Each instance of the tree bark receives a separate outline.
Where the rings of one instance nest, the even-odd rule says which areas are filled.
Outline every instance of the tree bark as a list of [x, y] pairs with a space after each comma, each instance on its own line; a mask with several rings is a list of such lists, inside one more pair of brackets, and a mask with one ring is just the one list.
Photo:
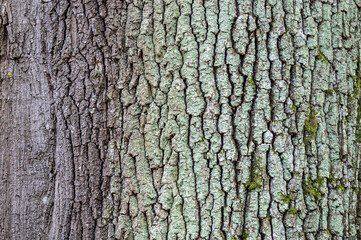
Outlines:
[[361, 239], [361, 211], [359, 186], [361, 127], [361, 101], [360, 97], [361, 75], [360, 44], [361, 0], [132, 0], [65, 0], [41, 1], [1, 0], [0, 8], [0, 239], [122, 239], [126, 240], [225, 239]]

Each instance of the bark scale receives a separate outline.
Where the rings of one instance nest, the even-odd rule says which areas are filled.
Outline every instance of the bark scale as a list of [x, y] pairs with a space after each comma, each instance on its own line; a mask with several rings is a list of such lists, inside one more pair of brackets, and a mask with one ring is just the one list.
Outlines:
[[360, 86], [361, 82], [360, 45], [361, 0], [153, 0], [26, 1], [4, 0], [0, 4], [0, 171], [0, 239], [297, 239], [361, 239], [359, 177], [361, 127]]

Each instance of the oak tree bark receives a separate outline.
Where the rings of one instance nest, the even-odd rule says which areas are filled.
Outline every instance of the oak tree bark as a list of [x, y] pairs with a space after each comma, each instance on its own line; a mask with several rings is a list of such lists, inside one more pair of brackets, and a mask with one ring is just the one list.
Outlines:
[[361, 239], [360, 225], [361, 215], [359, 186], [361, 126], [360, 88], [361, 80], [360, 42], [361, 0], [89, 0], [85, 1], [69, 0], [42, 1], [0, 0], [0, 239], [124, 239], [128, 240], [159, 239]]

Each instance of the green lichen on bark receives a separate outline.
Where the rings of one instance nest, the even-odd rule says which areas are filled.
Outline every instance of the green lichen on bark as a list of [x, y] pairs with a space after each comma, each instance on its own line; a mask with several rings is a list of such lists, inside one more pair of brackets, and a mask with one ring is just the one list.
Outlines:
[[330, 175], [328, 179], [329, 182], [333, 185], [335, 185], [337, 181], [337, 180], [330, 172]]
[[329, 60], [328, 59], [320, 48], [321, 47], [317, 46], [317, 50], [318, 56], [317, 54], [317, 59], [322, 60], [322, 62], [329, 63]]
[[361, 80], [361, 63], [360, 58], [361, 57], [357, 56], [356, 63], [356, 68], [355, 73], [352, 77], [353, 81], [353, 96], [358, 97], [360, 96]]
[[345, 190], [345, 187], [340, 184], [336, 185], [336, 190], [342, 192], [346, 191]]
[[299, 214], [298, 213], [297, 209], [293, 208], [289, 208], [287, 211], [287, 213], [295, 215]]
[[335, 94], [335, 90], [333, 89], [328, 89], [324, 92], [328, 95], [331, 96], [334, 94]]
[[358, 102], [357, 109], [356, 126], [355, 134], [356, 138], [359, 141], [357, 142], [361, 142], [361, 99], [359, 99]]
[[241, 236], [241, 239], [243, 240], [247, 240], [248, 239], [250, 234], [247, 232], [243, 232]]
[[311, 196], [315, 198], [317, 201], [321, 200], [322, 194], [321, 188], [325, 181], [325, 178], [323, 177], [319, 177], [312, 181], [311, 178], [307, 178], [304, 182], [303, 186], [306, 193]]
[[288, 195], [281, 192], [279, 192], [280, 196], [280, 202], [283, 204], [289, 204], [291, 200], [291, 197]]
[[249, 87], [255, 91], [256, 89], [256, 85], [253, 78], [253, 75], [249, 75], [246, 79], [246, 83], [245, 81], [247, 87]]
[[353, 83], [353, 96], [358, 99], [357, 104], [357, 109], [356, 126], [355, 135], [358, 142], [361, 142], [361, 100], [360, 96], [361, 82], [361, 65], [360, 58], [358, 55], [356, 63], [357, 64], [356, 73], [353, 77], [352, 75]]
[[256, 190], [261, 188], [263, 184], [263, 181], [261, 165], [262, 158], [260, 155], [256, 154], [255, 155], [254, 160], [250, 169], [251, 169], [251, 179], [246, 182], [246, 184], [245, 184], [248, 189], [252, 191], [252, 190]]
[[314, 138], [315, 138], [317, 130], [318, 125], [318, 121], [317, 116], [316, 118], [317, 112], [313, 109], [311, 109], [308, 117], [305, 121], [304, 126], [305, 130], [305, 134], [304, 141], [307, 146]]

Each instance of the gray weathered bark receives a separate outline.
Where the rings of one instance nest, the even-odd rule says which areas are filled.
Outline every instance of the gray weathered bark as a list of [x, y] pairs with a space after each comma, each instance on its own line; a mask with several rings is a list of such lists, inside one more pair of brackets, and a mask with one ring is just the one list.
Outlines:
[[0, 239], [230, 239], [361, 239], [360, 225], [361, 217], [359, 182], [361, 127], [360, 87], [361, 81], [360, 42], [361, 0], [188, 0], [91, 0], [87, 1], [67, 0], [41, 1], [1, 0], [0, 6]]

